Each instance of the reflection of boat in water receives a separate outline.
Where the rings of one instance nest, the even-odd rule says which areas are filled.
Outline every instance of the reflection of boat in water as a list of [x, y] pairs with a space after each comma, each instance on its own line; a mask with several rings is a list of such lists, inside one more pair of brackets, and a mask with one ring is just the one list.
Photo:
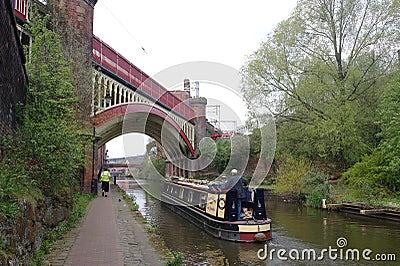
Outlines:
[[[271, 237], [271, 220], [267, 218], [266, 214], [263, 189], [258, 188], [256, 189], [246, 188], [249, 197], [241, 200], [241, 204], [238, 204], [238, 192], [235, 187], [223, 189], [202, 184], [197, 180], [172, 178], [165, 180], [161, 194], [162, 201], [166, 203], [169, 208], [196, 225], [201, 227], [208, 233], [219, 238], [232, 241], [245, 242], [253, 242], [269, 240]], [[237, 209], [241, 205], [241, 212]]]

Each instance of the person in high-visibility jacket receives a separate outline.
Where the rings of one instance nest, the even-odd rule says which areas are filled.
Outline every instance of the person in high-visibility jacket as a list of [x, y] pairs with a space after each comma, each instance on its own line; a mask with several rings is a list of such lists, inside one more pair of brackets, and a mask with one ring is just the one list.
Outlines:
[[100, 180], [101, 183], [102, 181], [102, 196], [108, 197], [107, 196], [109, 190], [110, 174], [111, 173], [107, 170], [109, 169], [105, 169], [102, 174]]

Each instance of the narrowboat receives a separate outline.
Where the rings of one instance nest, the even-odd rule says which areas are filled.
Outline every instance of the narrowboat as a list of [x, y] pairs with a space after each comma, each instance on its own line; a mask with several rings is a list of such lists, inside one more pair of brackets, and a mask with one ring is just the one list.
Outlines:
[[[261, 242], [271, 239], [271, 220], [267, 218], [264, 199], [264, 193], [263, 189], [257, 188], [245, 188], [248, 195], [247, 199], [243, 199], [238, 205], [238, 193], [236, 187], [226, 188], [221, 184], [207, 183], [201, 180], [196, 180], [184, 178], [169, 178], [164, 180], [161, 196], [162, 202], [166, 204], [170, 209], [206, 231], [213, 236], [221, 239], [239, 242]], [[240, 215], [237, 205], [241, 206]]]

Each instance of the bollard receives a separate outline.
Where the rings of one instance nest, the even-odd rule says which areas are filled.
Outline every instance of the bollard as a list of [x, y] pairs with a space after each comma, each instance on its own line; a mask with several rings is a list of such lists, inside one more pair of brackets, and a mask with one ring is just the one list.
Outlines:
[[322, 208], [325, 209], [327, 208], [326, 203], [326, 199], [322, 199]]
[[95, 195], [99, 194], [98, 193], [98, 184], [97, 179], [93, 178], [91, 181], [91, 193]]

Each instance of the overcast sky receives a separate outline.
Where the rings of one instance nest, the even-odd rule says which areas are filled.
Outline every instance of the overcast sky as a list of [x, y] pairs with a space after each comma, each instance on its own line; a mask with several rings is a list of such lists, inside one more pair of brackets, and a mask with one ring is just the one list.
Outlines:
[[[167, 1], [155, 0], [138, 1], [130, 0], [99, 0], [95, 7], [94, 18], [94, 34], [107, 43], [138, 67], [151, 76], [165, 69], [175, 65], [193, 61], [208, 61], [225, 64], [238, 70], [244, 64], [246, 56], [257, 50], [260, 44], [279, 22], [288, 17], [295, 7], [296, 0], [254, 0], [244, 1], [212, 0], [195, 1], [171, 0]], [[120, 157], [124, 156], [121, 139], [107, 143], [110, 157]], [[216, 89], [200, 84], [200, 95], [208, 98], [215, 94], [216, 90], [223, 93], [223, 88]], [[144, 138], [130, 137], [136, 141], [137, 154], [143, 153]], [[245, 110], [236, 104], [230, 107], [240, 111], [239, 117], [244, 117]]]

